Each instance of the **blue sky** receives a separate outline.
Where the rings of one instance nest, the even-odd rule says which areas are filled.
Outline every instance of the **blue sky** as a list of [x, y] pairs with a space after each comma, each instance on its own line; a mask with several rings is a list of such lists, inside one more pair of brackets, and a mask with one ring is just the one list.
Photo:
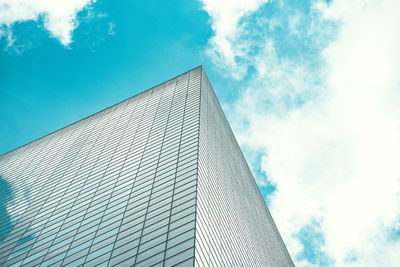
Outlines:
[[[1, 58], [0, 62], [1, 84], [1, 111], [2, 125], [0, 154], [17, 147], [129, 97], [196, 66], [207, 62], [202, 53], [202, 49], [211, 35], [207, 13], [200, 11], [200, 3], [187, 4], [186, 1], [177, 1], [166, 6], [160, 1], [150, 1], [139, 5], [135, 2], [129, 1], [116, 5], [111, 1], [100, 1], [91, 5], [91, 9], [86, 9], [78, 13], [80, 24], [73, 33], [72, 41], [67, 48], [61, 44], [58, 39], [51, 38], [49, 32], [41, 27], [41, 23], [33, 21], [19, 22], [11, 26], [15, 41], [12, 47], [7, 48], [8, 43], [6, 38], [1, 39]], [[110, 24], [115, 25], [113, 36], [109, 34]]]
[[400, 168], [397, 160], [400, 156], [400, 59], [399, 2], [395, 0], [348, 1], [344, 0], [322, 1], [240, 0], [152, 1], [67, 0], [55, 2], [50, 0], [4, 0], [0, 7], [0, 149], [2, 154], [105, 108], [199, 65], [203, 65], [220, 101], [285, 242], [297, 266], [400, 266]]

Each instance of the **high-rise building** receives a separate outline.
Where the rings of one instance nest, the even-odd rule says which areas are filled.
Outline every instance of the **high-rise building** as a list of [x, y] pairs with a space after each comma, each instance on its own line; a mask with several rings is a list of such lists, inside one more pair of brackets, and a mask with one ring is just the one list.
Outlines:
[[291, 259], [265, 204], [202, 67], [190, 71], [84, 119], [1, 156], [0, 161], [0, 266], [6, 266], [244, 266], [293, 266]]

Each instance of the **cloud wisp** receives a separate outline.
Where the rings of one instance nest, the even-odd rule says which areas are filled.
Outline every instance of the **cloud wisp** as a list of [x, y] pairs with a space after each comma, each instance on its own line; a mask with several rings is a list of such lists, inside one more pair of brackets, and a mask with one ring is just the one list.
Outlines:
[[[205, 8], [212, 18], [215, 34], [208, 47], [208, 55], [219, 65], [222, 73], [231, 74], [234, 79], [246, 78], [243, 91], [238, 99], [227, 108], [228, 116], [234, 117], [233, 126], [240, 143], [248, 150], [261, 156], [261, 167], [267, 180], [276, 186], [276, 190], [269, 196], [271, 212], [297, 266], [400, 266], [400, 174], [400, 81], [400, 32], [397, 27], [400, 23], [400, 2], [395, 0], [373, 1], [356, 1], [334, 0], [329, 3], [318, 1], [296, 6], [294, 2], [276, 1], [265, 3], [260, 2], [253, 8], [234, 12], [234, 29], [218, 32], [218, 22], [222, 17], [233, 15], [216, 5], [211, 10], [208, 0], [203, 0]], [[224, 46], [217, 43], [217, 39], [228, 42]]]
[[[81, 11], [86, 7], [95, 2], [97, 0], [60, 0], [56, 1], [48, 0], [0, 0], [0, 39], [3, 35], [12, 41], [12, 35], [11, 28], [14, 24], [32, 20], [34, 21], [43, 20], [43, 27], [55, 38], [59, 40], [62, 45], [67, 46], [72, 42], [72, 36], [73, 30], [78, 26], [77, 13]], [[10, 41], [8, 43], [10, 46]]]
[[239, 25], [240, 19], [245, 16], [256, 10], [269, 0], [250, 0], [246, 1], [236, 0], [221, 0], [219, 1], [202, 1], [204, 10], [210, 15], [212, 22], [212, 29], [214, 34], [209, 41], [211, 45], [210, 49], [206, 50], [209, 56], [218, 67], [233, 74], [233, 78], [239, 79], [243, 77], [247, 71], [247, 66], [244, 62], [246, 55], [246, 47], [232, 42], [238, 37], [237, 32]]

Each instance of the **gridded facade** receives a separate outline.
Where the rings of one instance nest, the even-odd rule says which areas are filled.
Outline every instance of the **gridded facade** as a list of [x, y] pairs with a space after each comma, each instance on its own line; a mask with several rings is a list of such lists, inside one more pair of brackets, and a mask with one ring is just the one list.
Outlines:
[[293, 266], [292, 261], [268, 210], [233, 134], [204, 71], [202, 71], [200, 125], [200, 136], [198, 168], [197, 196], [195, 261], [197, 266]]
[[259, 192], [202, 68], [198, 67], [173, 79], [51, 134], [1, 156], [0, 158], [0, 266], [206, 266], [288, 266], [293, 265]]

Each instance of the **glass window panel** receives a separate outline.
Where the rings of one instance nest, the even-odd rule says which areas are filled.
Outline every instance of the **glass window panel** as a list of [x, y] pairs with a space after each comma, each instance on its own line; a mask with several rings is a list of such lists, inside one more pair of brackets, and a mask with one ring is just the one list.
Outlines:
[[[165, 266], [173, 266], [176, 264], [183, 262], [189, 258], [193, 257], [194, 255], [194, 248], [193, 248], [186, 250], [181, 253], [175, 255], [169, 258], [165, 261]], [[167, 252], [168, 254], [168, 251]]]

